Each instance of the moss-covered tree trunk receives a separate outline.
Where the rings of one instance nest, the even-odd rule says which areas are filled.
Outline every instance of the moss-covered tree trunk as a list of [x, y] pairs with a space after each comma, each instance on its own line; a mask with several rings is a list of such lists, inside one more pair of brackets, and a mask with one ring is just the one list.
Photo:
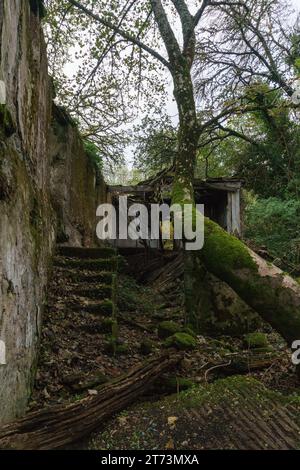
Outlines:
[[[193, 184], [199, 135], [197, 121], [196, 111], [193, 93], [193, 87], [189, 69], [186, 63], [180, 74], [174, 75], [174, 85], [175, 83], [174, 95], [176, 99], [179, 111], [178, 153], [175, 163], [175, 175], [172, 200], [173, 204], [194, 204], [194, 191]], [[194, 277], [195, 272], [199, 272], [199, 260], [196, 259], [193, 252], [184, 251], [184, 277], [185, 299], [186, 322], [198, 329], [198, 315], [199, 295], [201, 291], [195, 287], [195, 283], [199, 280], [199, 276]]]
[[220, 226], [208, 219], [205, 219], [205, 239], [204, 248], [194, 256], [199, 257], [209, 271], [227, 283], [231, 288], [284, 338], [291, 347], [293, 340], [300, 340], [300, 286], [296, 281], [276, 267], [261, 258], [238, 239], [224, 231]]

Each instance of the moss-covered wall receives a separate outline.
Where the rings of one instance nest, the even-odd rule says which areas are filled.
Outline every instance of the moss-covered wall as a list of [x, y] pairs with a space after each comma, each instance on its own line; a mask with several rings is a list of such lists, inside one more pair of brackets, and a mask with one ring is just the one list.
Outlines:
[[76, 127], [66, 112], [61, 108], [53, 105], [52, 119], [49, 144], [51, 163], [51, 195], [53, 206], [56, 212], [58, 223], [57, 243], [75, 246], [93, 246], [96, 242], [96, 209], [98, 204], [106, 201], [106, 186], [100, 173], [96, 166], [84, 149], [84, 145]]
[[46, 50], [38, 18], [33, 15], [28, 0], [0, 0], [0, 33], [0, 79], [5, 83], [6, 93], [6, 103], [1, 105], [0, 114], [0, 340], [6, 343], [6, 365], [0, 365], [0, 424], [24, 412], [31, 386], [39, 339], [39, 332], [47, 282], [48, 268], [53, 246], [55, 225], [47, 184], [50, 166], [47, 145], [51, 98], [48, 80]]
[[[78, 133], [69, 121], [63, 125], [53, 115], [51, 87], [48, 75], [46, 49], [40, 22], [40, 13], [29, 0], [0, 0], [0, 80], [5, 83], [7, 100], [0, 110], [0, 340], [6, 343], [6, 365], [0, 365], [0, 424], [24, 413], [32, 384], [38, 352], [40, 329], [52, 256], [57, 238], [58, 227], [63, 227], [71, 243], [88, 245], [93, 243], [95, 212], [98, 199], [105, 198], [106, 188], [85, 154]], [[36, 5], [43, 4], [37, 0]]]

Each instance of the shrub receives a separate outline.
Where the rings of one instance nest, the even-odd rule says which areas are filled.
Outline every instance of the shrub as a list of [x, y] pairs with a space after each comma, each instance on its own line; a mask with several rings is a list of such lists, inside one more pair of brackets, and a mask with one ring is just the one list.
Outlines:
[[260, 246], [265, 246], [272, 255], [285, 261], [290, 262], [296, 265], [300, 265], [300, 200], [293, 199], [287, 200], [282, 200], [278, 198], [271, 198], [267, 199], [257, 199], [249, 203], [246, 209], [245, 218], [245, 236]]

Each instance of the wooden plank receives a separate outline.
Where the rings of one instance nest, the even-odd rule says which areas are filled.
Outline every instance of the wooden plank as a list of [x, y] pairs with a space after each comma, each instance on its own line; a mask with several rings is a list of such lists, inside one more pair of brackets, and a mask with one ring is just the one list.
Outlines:
[[232, 202], [232, 233], [236, 233], [239, 235], [241, 234], [241, 230], [240, 209], [240, 190], [236, 192], [231, 194]]
[[150, 193], [154, 191], [154, 188], [150, 186], [123, 186], [119, 185], [121, 186], [108, 186], [108, 192], [112, 193], [125, 194], [137, 194]]
[[195, 190], [204, 189], [218, 190], [221, 191], [235, 192], [240, 189], [241, 189], [242, 185], [240, 182], [236, 183], [231, 183], [217, 182], [211, 183], [207, 182], [204, 182], [199, 184], [194, 184]]
[[227, 222], [227, 231], [228, 233], [232, 233], [232, 193], [230, 192], [228, 192], [227, 197], [227, 206], [226, 210], [227, 212], [226, 216]]

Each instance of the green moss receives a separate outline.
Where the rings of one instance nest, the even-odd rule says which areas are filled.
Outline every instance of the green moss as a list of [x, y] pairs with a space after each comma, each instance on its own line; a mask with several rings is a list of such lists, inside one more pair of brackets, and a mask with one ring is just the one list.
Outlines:
[[[188, 378], [175, 376], [162, 376], [154, 383], [154, 387], [159, 389], [161, 393], [172, 394], [185, 391], [190, 389], [196, 385], [194, 381]], [[173, 400], [173, 394], [171, 398]]]
[[[113, 307], [112, 317], [116, 320], [118, 308], [117, 307], [117, 293], [118, 289], [117, 280], [117, 274], [114, 273], [112, 276], [111, 296]], [[116, 269], [117, 271], [117, 268]]]
[[96, 169], [102, 170], [103, 168], [103, 161], [98, 148], [95, 143], [91, 142], [93, 141], [84, 140], [83, 143], [86, 154], [93, 165]]
[[114, 355], [119, 355], [128, 354], [129, 352], [129, 348], [127, 344], [118, 344], [115, 337], [113, 336], [108, 336], [107, 340], [104, 347], [106, 353]]
[[185, 333], [186, 333], [195, 338], [197, 337], [197, 335], [194, 331], [190, 326], [184, 326], [186, 327], [182, 328], [182, 332]]
[[205, 264], [211, 272], [216, 273], [220, 272], [225, 273], [231, 273], [232, 270], [237, 269], [250, 269], [254, 271], [258, 271], [257, 265], [251, 256], [248, 250], [242, 242], [222, 229], [219, 225], [207, 218], [205, 218], [205, 241], [203, 250], [201, 252], [205, 262]]
[[298, 58], [296, 59], [294, 64], [296, 69], [299, 74], [300, 74], [300, 58]]
[[103, 320], [101, 324], [101, 330], [105, 333], [111, 333], [113, 337], [117, 337], [118, 335], [118, 325], [117, 321], [112, 318], [107, 318]]
[[192, 186], [188, 187], [188, 186], [185, 182], [181, 182], [177, 180], [173, 185], [172, 192], [172, 203], [181, 205], [194, 203], [193, 202], [193, 194], [194, 194]]
[[195, 384], [191, 379], [179, 377], [168, 377], [164, 382], [163, 384], [170, 393], [174, 392], [187, 390], [192, 388]]
[[169, 337], [181, 331], [181, 326], [174, 322], [170, 321], [163, 321], [165, 322], [161, 322], [158, 326], [158, 334], [159, 338], [164, 339]]
[[261, 348], [268, 348], [268, 342], [267, 338], [265, 334], [261, 332], [253, 332], [255, 333], [250, 333], [244, 336], [245, 344], [248, 348], [252, 349]]
[[175, 347], [180, 350], [191, 350], [195, 349], [197, 344], [196, 339], [192, 336], [186, 333], [177, 333], [172, 336], [166, 339], [164, 343], [165, 347]]
[[129, 353], [129, 348], [127, 344], [123, 344], [121, 345], [117, 345], [116, 353], [121, 355], [124, 354], [124, 355]]
[[120, 311], [127, 312], [134, 311], [140, 313], [142, 312], [146, 314], [153, 315], [153, 296], [152, 291], [148, 287], [144, 287], [139, 284], [130, 276], [124, 274], [118, 277], [117, 301], [117, 305]]

